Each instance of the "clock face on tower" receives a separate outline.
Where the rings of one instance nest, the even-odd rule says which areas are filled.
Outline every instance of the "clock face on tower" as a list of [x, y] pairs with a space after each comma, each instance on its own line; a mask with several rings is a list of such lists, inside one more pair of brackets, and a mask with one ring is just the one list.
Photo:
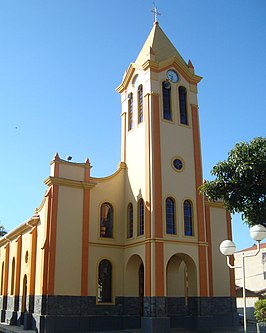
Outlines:
[[178, 82], [179, 78], [177, 72], [175, 70], [169, 69], [171, 70], [168, 70], [166, 74], [168, 79], [172, 82], [174, 83]]

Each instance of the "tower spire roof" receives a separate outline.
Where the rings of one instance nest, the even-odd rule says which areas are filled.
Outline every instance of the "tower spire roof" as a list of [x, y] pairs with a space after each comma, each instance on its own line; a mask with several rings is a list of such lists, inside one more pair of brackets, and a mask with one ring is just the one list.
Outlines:
[[159, 63], [170, 58], [176, 57], [177, 58], [187, 65], [186, 63], [174, 46], [160, 27], [158, 21], [155, 21], [152, 29], [141, 50], [135, 62], [137, 64], [141, 65], [148, 60], [152, 60]]
[[154, 22], [152, 29], [143, 46], [135, 62], [130, 64], [123, 77], [122, 83], [118, 86], [116, 90], [120, 93], [126, 88], [129, 83], [136, 68], [139, 69], [146, 70], [147, 68], [151, 68], [157, 71], [164, 68], [171, 66], [175, 67], [179, 74], [185, 77], [191, 84], [197, 84], [203, 78], [195, 74], [193, 66], [191, 62], [188, 65], [179, 53], [166, 35], [160, 27], [158, 22]]

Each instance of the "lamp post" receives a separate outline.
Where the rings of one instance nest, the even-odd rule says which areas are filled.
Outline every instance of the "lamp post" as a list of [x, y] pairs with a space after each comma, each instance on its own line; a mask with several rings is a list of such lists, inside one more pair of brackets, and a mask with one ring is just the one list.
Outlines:
[[235, 268], [242, 268], [243, 290], [243, 303], [244, 325], [244, 333], [248, 332], [247, 331], [246, 305], [245, 283], [245, 258], [250, 257], [256, 256], [260, 251], [260, 243], [266, 236], [266, 229], [264, 226], [260, 225], [254, 225], [254, 226], [250, 228], [250, 234], [251, 238], [255, 240], [257, 243], [257, 247], [256, 252], [249, 254], [242, 253], [242, 265], [240, 266], [232, 266], [230, 263], [229, 257], [235, 253], [236, 247], [233, 241], [229, 240], [224, 240], [220, 245], [220, 249], [221, 253], [227, 257], [227, 264], [230, 268], [234, 269]]

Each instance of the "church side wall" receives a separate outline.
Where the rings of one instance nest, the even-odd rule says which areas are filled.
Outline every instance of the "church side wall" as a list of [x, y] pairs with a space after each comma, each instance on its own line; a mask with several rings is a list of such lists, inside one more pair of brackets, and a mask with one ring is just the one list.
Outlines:
[[226, 263], [226, 259], [221, 253], [219, 249], [219, 245], [223, 240], [228, 239], [228, 233], [226, 221], [226, 211], [224, 208], [214, 207], [210, 206], [210, 224], [211, 228], [212, 250], [212, 256], [213, 278], [213, 290], [214, 296], [230, 296], [230, 270]]
[[47, 199], [45, 198], [39, 211], [33, 217], [22, 224], [1, 239], [0, 244], [0, 262], [3, 268], [3, 274], [1, 274], [1, 279], [2, 311], [1, 320], [10, 323], [16, 323], [20, 313], [26, 310], [31, 312], [34, 311], [34, 305], [33, 296], [41, 294], [42, 290], [43, 258], [43, 248], [45, 236], [46, 224], [46, 219]]
[[81, 285], [81, 281], [82, 235], [83, 207], [83, 189], [65, 186], [59, 186], [58, 205], [57, 226], [56, 237], [56, 259], [55, 280], [54, 295], [80, 295]]
[[[89, 241], [89, 264], [88, 271], [89, 275], [88, 288], [88, 294], [91, 296], [97, 296], [98, 266], [101, 260], [106, 259], [110, 261], [112, 265], [114, 281], [113, 282], [113, 295], [123, 295], [123, 279], [119, 278], [123, 275], [123, 266], [124, 258], [122, 245], [125, 237], [126, 227], [124, 212], [124, 182], [125, 172], [123, 169], [121, 172], [107, 179], [99, 179], [96, 186], [91, 191], [90, 210]], [[114, 214], [113, 217], [114, 221], [113, 228], [113, 238], [100, 238], [100, 206], [107, 201], [112, 205]]]

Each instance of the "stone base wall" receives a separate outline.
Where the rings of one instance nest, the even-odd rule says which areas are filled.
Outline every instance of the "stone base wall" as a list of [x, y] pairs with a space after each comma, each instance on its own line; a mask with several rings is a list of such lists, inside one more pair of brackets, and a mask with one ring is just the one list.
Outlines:
[[142, 310], [143, 314], [142, 320], [140, 314], [141, 312], [139, 298], [135, 297], [115, 297], [115, 304], [96, 304], [96, 297], [64, 296], [39, 296], [29, 297], [27, 301], [27, 311], [21, 314], [21, 299], [9, 296], [4, 299], [0, 299], [0, 304], [4, 306], [1, 310], [1, 321], [13, 325], [23, 325], [25, 329], [33, 329], [41, 333], [67, 333], [112, 330], [137, 329], [143, 327], [152, 331], [152, 327], [155, 325], [161, 328], [161, 332], [167, 333], [169, 328], [179, 328], [197, 330], [237, 326], [238, 322], [235, 299], [228, 297], [193, 297], [189, 298], [187, 304], [184, 298], [176, 297], [144, 297]]

